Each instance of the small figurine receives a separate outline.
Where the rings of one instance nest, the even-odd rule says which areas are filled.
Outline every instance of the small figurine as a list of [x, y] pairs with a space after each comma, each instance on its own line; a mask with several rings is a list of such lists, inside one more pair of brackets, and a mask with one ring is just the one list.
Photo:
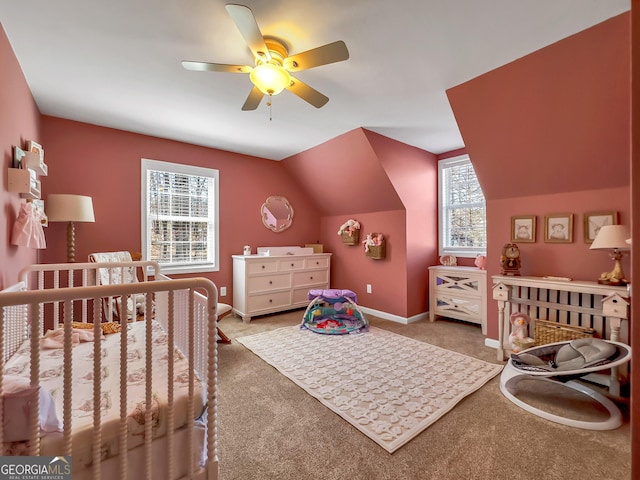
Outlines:
[[512, 331], [509, 336], [511, 348], [515, 354], [534, 345], [534, 340], [528, 336], [527, 332], [529, 324], [531, 320], [527, 314], [522, 312], [515, 312], [510, 317], [510, 323], [512, 326]]

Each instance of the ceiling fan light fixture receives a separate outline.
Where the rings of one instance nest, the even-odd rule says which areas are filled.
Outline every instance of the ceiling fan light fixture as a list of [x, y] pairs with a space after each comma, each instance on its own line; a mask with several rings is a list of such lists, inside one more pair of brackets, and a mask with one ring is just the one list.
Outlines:
[[289, 72], [282, 67], [278, 65], [270, 63], [263, 63], [256, 66], [250, 73], [250, 78], [252, 82], [260, 91], [266, 95], [277, 95], [290, 84], [291, 80]]

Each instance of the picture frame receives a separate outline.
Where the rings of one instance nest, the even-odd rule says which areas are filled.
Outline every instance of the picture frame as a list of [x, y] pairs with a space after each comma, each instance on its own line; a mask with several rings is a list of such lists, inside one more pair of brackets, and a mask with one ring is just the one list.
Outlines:
[[548, 243], [573, 243], [573, 214], [569, 213], [559, 213], [557, 214], [553, 214], [545, 215], [545, 228], [544, 241]]
[[511, 242], [516, 243], [534, 243], [536, 240], [536, 215], [519, 215], [511, 217]]
[[42, 146], [38, 143], [32, 140], [28, 140], [30, 141], [27, 141], [27, 149], [26, 149], [28, 152], [37, 153], [39, 154], [41, 164], [44, 160], [44, 150]]
[[617, 211], [605, 211], [601, 212], [590, 212], [584, 214], [584, 239], [585, 243], [592, 243], [601, 227], [607, 225], [617, 225], [619, 221], [619, 216]]

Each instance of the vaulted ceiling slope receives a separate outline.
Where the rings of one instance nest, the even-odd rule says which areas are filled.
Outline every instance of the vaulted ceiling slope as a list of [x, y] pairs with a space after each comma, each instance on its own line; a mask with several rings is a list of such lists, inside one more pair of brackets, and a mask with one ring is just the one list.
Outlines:
[[313, 197], [323, 215], [335, 215], [412, 209], [417, 207], [424, 208], [421, 192], [427, 187], [434, 185], [435, 155], [364, 129], [359, 128], [284, 160], [283, 165], [296, 179], [306, 193]]
[[627, 12], [451, 89], [447, 93], [467, 148], [487, 199], [498, 199], [607, 188], [629, 185], [630, 179], [631, 99], [630, 16]]
[[224, 6], [230, 0], [103, 0], [95, 3], [84, 0], [4, 0], [0, 2], [0, 20], [42, 114], [276, 160], [281, 160], [360, 127], [437, 154], [463, 147], [463, 141], [445, 94], [445, 90], [630, 9], [630, 0], [317, 0], [247, 0], [240, 2], [252, 9], [263, 34], [285, 39], [292, 55], [343, 39], [351, 55], [348, 60], [295, 73], [297, 78], [329, 97], [330, 102], [318, 110], [286, 90], [272, 99], [272, 122], [264, 98], [256, 111], [244, 112], [240, 109], [252, 87], [247, 74], [186, 71], [181, 65], [182, 60], [252, 65], [251, 52]]

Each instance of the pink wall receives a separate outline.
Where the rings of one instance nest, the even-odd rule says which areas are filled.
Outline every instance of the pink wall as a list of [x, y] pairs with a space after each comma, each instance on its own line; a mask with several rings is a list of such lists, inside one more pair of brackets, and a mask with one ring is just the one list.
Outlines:
[[[326, 251], [332, 252], [331, 273], [331, 287], [353, 290], [358, 296], [358, 303], [369, 308], [401, 316], [406, 316], [407, 303], [406, 248], [406, 216], [403, 210], [367, 213], [352, 212], [347, 215], [323, 216], [320, 222], [322, 233], [322, 240]], [[350, 218], [354, 218], [361, 223], [361, 241], [364, 234], [370, 232], [383, 232], [386, 240], [386, 258], [381, 260], [366, 258], [363, 245], [350, 246], [344, 245], [337, 233], [341, 225]], [[372, 294], [366, 294], [366, 284], [372, 284]]]
[[[603, 271], [613, 269], [606, 254], [589, 251], [583, 240], [583, 214], [592, 211], [619, 211], [622, 223], [630, 224], [631, 216], [629, 167], [630, 161], [630, 108], [629, 14], [623, 14], [451, 89], [447, 93], [487, 201], [488, 248], [489, 274], [499, 274], [499, 261], [502, 245], [510, 240], [510, 219], [512, 215], [538, 215], [538, 239], [537, 243], [520, 245], [523, 255], [523, 274], [542, 275], [550, 274], [595, 281]], [[543, 242], [544, 214], [574, 212], [574, 242], [570, 244], [547, 244]], [[490, 301], [488, 328], [489, 337], [497, 337], [497, 307]]]
[[[308, 193], [315, 198], [323, 215], [321, 238], [326, 250], [332, 252], [332, 287], [347, 288], [359, 293], [360, 303], [364, 306], [406, 318], [428, 311], [428, 266], [434, 263], [437, 256], [437, 169], [435, 155], [366, 130], [359, 128], [306, 151], [288, 158], [282, 162]], [[365, 258], [361, 247], [354, 256], [354, 247], [344, 247], [336, 234], [340, 226], [351, 217], [363, 223], [361, 237], [371, 232], [382, 232], [386, 237], [387, 257], [383, 260], [374, 261]], [[366, 283], [379, 285], [371, 294], [364, 294]]]
[[316, 199], [321, 213], [327, 215], [348, 214], [352, 212], [373, 212], [400, 209], [404, 207], [393, 185], [385, 173], [376, 152], [372, 147], [363, 129], [358, 128], [317, 146], [288, 158], [282, 161], [285, 169], [291, 173], [310, 196]]
[[[503, 244], [510, 242], [511, 226], [511, 215], [535, 215], [537, 220], [536, 243], [519, 243], [522, 265], [520, 274], [539, 276], [551, 275], [569, 277], [574, 279], [596, 281], [602, 272], [613, 270], [613, 263], [607, 252], [589, 249], [590, 244], [584, 242], [584, 213], [596, 211], [616, 211], [620, 213], [620, 223], [631, 225], [630, 188], [626, 187], [525, 197], [489, 201], [487, 220], [489, 226], [488, 275], [496, 275], [500, 273], [499, 260]], [[562, 244], [554, 243], [544, 243], [544, 215], [556, 212], [573, 212], [573, 243]], [[497, 338], [497, 304], [490, 299], [488, 307], [489, 311], [488, 337]], [[627, 276], [631, 274], [629, 256], [624, 256], [623, 267]]]
[[2, 79], [0, 90], [0, 143], [2, 150], [2, 162], [0, 172], [1, 187], [0, 192], [0, 200], [3, 215], [0, 224], [0, 237], [5, 241], [0, 241], [0, 257], [2, 264], [0, 272], [0, 290], [16, 282], [18, 273], [22, 268], [37, 262], [37, 250], [11, 245], [11, 231], [19, 210], [22, 200], [17, 193], [7, 192], [7, 170], [13, 163], [13, 145], [24, 148], [27, 141], [32, 140], [40, 143], [41, 134], [39, 112], [4, 30], [0, 26], [0, 75]]
[[[218, 169], [220, 173], [220, 244], [221, 266], [220, 272], [206, 275], [220, 286], [228, 286], [231, 296], [232, 276], [231, 254], [241, 254], [243, 245], [248, 244], [255, 250], [257, 246], [280, 245], [300, 245], [317, 241], [320, 233], [317, 210], [312, 201], [278, 162], [147, 136], [51, 117], [43, 116], [43, 144], [46, 150], [50, 174], [44, 187], [44, 197], [51, 193], [69, 193], [93, 196], [96, 223], [76, 223], [76, 257], [79, 262], [93, 251], [130, 250], [141, 251], [140, 216], [141, 157]], [[284, 232], [274, 233], [263, 226], [260, 215], [260, 207], [269, 195], [283, 195], [289, 199], [294, 208], [293, 226]], [[48, 263], [66, 261], [66, 225], [53, 223], [46, 230], [49, 247], [43, 253], [41, 260]]]
[[428, 311], [428, 277], [425, 273], [431, 265], [437, 263], [438, 253], [438, 237], [437, 233], [438, 217], [437, 177], [438, 173], [436, 156], [431, 153], [390, 139], [381, 135], [365, 130], [366, 136], [375, 150], [386, 173], [403, 203], [406, 213], [406, 275], [407, 287], [405, 291], [406, 308], [402, 316], [409, 317]]
[[503, 199], [560, 192], [593, 190], [629, 185], [630, 127], [630, 16], [625, 13], [448, 90], [447, 93], [466, 146], [487, 199]]

